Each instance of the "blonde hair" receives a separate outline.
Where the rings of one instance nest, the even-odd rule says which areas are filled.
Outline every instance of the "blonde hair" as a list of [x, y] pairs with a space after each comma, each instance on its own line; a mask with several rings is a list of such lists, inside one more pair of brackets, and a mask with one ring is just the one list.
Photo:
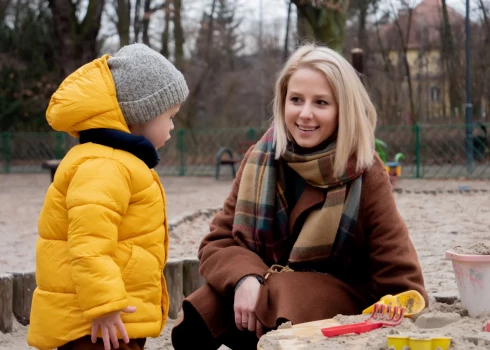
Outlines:
[[311, 68], [323, 73], [333, 90], [334, 96], [338, 105], [338, 132], [334, 168], [334, 176], [340, 176], [345, 172], [348, 159], [354, 153], [357, 157], [357, 170], [362, 170], [368, 168], [373, 164], [375, 151], [374, 132], [377, 117], [375, 109], [362, 82], [353, 67], [339, 54], [330, 48], [310, 44], [299, 47], [289, 58], [279, 75], [276, 84], [273, 104], [274, 118], [274, 132], [275, 156], [277, 160], [286, 150], [287, 144], [291, 137], [287, 129], [284, 117], [285, 101], [290, 78], [299, 68]]

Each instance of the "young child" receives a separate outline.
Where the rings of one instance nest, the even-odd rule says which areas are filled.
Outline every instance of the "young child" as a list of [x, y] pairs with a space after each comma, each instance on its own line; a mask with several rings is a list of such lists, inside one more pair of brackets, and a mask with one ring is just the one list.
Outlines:
[[167, 259], [168, 241], [165, 192], [154, 169], [159, 161], [157, 150], [170, 138], [169, 132], [174, 128], [172, 120], [189, 93], [184, 76], [163, 56], [141, 43], [124, 47], [113, 57], [106, 55], [83, 66], [66, 78], [52, 97], [47, 112], [47, 121], [55, 129], [80, 138], [80, 144], [72, 148], [62, 161], [47, 192], [38, 227], [40, 236], [37, 243], [36, 272], [37, 287], [33, 297], [28, 344], [40, 349], [143, 349], [146, 337], [157, 337], [166, 323], [169, 303], [165, 280], [162, 273]]

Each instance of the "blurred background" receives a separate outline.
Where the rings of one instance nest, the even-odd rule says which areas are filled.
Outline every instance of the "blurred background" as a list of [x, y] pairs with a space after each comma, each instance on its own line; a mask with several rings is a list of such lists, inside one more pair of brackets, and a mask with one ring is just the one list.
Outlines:
[[229, 148], [236, 159], [260, 136], [270, 123], [274, 81], [282, 65], [297, 45], [305, 41], [322, 43], [342, 53], [358, 70], [376, 106], [379, 118], [377, 134], [389, 162], [400, 152], [405, 155], [402, 177], [461, 177], [490, 178], [486, 117], [490, 92], [490, 2], [486, 0], [426, 0], [420, 1], [376, 0], [42, 0], [0, 0], [0, 173], [41, 171], [41, 161], [60, 158], [78, 141], [66, 135], [52, 132], [45, 119], [45, 111], [51, 95], [66, 76], [85, 63], [106, 53], [113, 54], [122, 46], [136, 42], [144, 43], [166, 56], [183, 72], [190, 87], [190, 96], [176, 119], [176, 129], [170, 144], [163, 149], [159, 172], [174, 175], [215, 175], [216, 155], [221, 146]]

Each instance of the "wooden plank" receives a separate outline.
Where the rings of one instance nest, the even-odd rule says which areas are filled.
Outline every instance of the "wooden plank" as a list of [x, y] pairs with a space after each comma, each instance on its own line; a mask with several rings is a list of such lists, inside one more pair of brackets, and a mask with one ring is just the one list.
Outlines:
[[199, 260], [196, 258], [186, 258], [183, 262], [183, 292], [185, 297], [189, 296], [195, 291], [205, 284], [204, 278], [200, 275], [199, 270]]
[[183, 260], [171, 260], [169, 259], [166, 264], [164, 270], [164, 274], [166, 281], [170, 302], [169, 311], [169, 315], [168, 313], [170, 319], [177, 319], [178, 314], [181, 309], [182, 302], [184, 298], [183, 289]]
[[35, 273], [14, 273], [13, 278], [13, 311], [14, 315], [19, 322], [23, 325], [28, 325], [30, 320], [30, 312], [32, 300], [32, 296], [36, 286]]
[[8, 333], [12, 332], [13, 322], [13, 276], [9, 274], [0, 274], [0, 331], [3, 333]]

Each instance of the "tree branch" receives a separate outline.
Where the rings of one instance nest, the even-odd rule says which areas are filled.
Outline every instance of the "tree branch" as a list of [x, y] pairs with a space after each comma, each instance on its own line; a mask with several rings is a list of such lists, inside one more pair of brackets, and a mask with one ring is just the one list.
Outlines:
[[[399, 35], [401, 39], [402, 45], [404, 64], [405, 69], [408, 82], [410, 105], [411, 118], [413, 125], [416, 121], [415, 116], [415, 108], [413, 98], [412, 86], [410, 65], [409, 65], [407, 56], [408, 54], [408, 44], [410, 35], [412, 18], [413, 8], [407, 6], [408, 12], [408, 26], [407, 31], [406, 38], [404, 38], [403, 33], [399, 19], [399, 16], [395, 15], [395, 23], [398, 30]], [[393, 3], [391, 1], [392, 10], [396, 13]]]

